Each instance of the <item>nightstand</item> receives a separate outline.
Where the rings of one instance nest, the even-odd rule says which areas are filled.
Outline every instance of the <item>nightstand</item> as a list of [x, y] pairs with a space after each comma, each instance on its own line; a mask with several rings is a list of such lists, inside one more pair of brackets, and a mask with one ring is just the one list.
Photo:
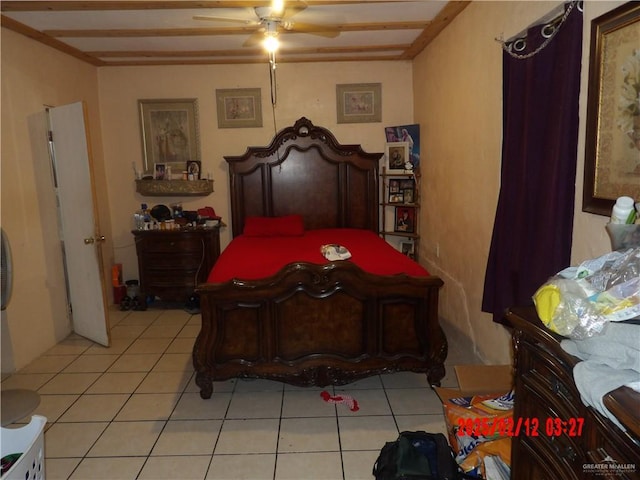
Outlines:
[[193, 294], [195, 288], [198, 284], [206, 282], [207, 276], [220, 254], [219, 227], [207, 228], [198, 227], [172, 230], [132, 230], [135, 240], [138, 262], [141, 294], [148, 296], [158, 296], [162, 301], [175, 302], [186, 302]]

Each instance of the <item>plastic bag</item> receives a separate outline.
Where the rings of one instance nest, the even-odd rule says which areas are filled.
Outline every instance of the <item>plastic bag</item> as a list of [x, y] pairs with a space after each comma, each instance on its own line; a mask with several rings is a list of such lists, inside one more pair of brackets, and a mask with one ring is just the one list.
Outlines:
[[570, 267], [560, 272], [539, 288], [533, 297], [539, 317], [548, 328], [557, 333], [575, 339], [582, 339], [590, 337], [600, 332], [608, 321], [621, 321], [640, 316], [640, 247], [624, 251], [615, 251], [583, 263], [577, 267]]

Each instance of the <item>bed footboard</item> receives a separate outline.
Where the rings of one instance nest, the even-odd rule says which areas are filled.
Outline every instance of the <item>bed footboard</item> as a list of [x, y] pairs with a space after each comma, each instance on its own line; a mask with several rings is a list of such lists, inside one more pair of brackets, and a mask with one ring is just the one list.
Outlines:
[[336, 262], [325, 265], [302, 263], [293, 264], [269, 279], [249, 282], [232, 281], [220, 284], [203, 284], [198, 287], [202, 314], [201, 330], [194, 345], [193, 360], [201, 398], [210, 398], [214, 382], [235, 378], [262, 378], [276, 380], [299, 386], [342, 385], [371, 375], [399, 371], [424, 372], [431, 385], [438, 385], [444, 374], [444, 363], [447, 353], [447, 342], [438, 320], [438, 292], [443, 283], [439, 277], [376, 276], [364, 272], [353, 264]]

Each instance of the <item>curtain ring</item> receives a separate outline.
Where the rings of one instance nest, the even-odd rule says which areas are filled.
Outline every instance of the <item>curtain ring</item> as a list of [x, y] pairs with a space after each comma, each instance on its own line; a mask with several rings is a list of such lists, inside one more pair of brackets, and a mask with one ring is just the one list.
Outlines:
[[526, 42], [524, 39], [520, 38], [520, 39], [515, 40], [512, 44], [513, 49], [518, 52], [525, 50], [526, 46]]
[[544, 38], [549, 38], [553, 36], [555, 32], [556, 28], [556, 25], [552, 23], [546, 25], [541, 29], [541, 33]]
[[583, 12], [584, 10], [584, 8], [583, 1], [578, 1], [577, 3], [577, 7], [580, 12]]

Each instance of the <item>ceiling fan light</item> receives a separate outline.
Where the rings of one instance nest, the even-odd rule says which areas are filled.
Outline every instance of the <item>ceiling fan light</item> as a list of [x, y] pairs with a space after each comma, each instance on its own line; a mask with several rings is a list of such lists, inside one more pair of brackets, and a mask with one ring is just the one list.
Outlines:
[[279, 41], [277, 37], [273, 35], [267, 35], [263, 41], [263, 45], [266, 51], [270, 53], [276, 52], [278, 50], [279, 46]]
[[271, 9], [272, 13], [277, 14], [281, 14], [284, 10], [284, 0], [273, 0], [272, 2]]

